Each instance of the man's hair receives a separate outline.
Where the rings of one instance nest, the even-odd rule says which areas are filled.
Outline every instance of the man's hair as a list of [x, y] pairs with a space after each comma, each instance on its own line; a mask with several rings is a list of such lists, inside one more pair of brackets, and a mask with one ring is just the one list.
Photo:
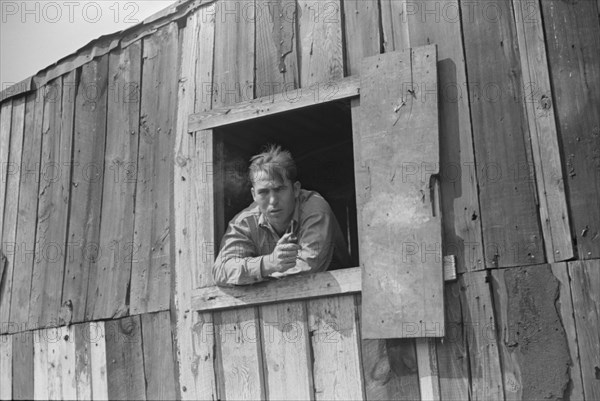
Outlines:
[[287, 178], [294, 183], [297, 178], [297, 171], [296, 164], [292, 157], [291, 153], [278, 145], [271, 144], [266, 146], [265, 150], [261, 153], [254, 156], [250, 159], [249, 178], [253, 185], [259, 179], [274, 179], [282, 182]]

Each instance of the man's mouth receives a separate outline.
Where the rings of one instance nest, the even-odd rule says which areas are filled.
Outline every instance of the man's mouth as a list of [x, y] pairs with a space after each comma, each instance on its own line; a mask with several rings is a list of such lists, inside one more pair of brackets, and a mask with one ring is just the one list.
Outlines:
[[282, 210], [278, 209], [273, 209], [268, 212], [271, 214], [276, 214], [280, 212]]

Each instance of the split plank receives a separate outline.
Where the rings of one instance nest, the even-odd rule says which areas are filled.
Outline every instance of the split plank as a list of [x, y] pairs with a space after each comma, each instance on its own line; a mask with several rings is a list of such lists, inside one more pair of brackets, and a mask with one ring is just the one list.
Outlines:
[[380, 50], [379, 17], [379, 8], [377, 0], [343, 0], [344, 20], [345, 54], [346, 58], [345, 63], [348, 76], [359, 75], [363, 58], [374, 55], [379, 54]]
[[528, 127], [523, 104], [522, 75], [515, 28], [509, 2], [493, 2], [498, 18], [488, 18], [479, 3], [470, 9], [467, 4], [461, 2], [461, 14], [468, 16], [462, 20], [471, 112], [477, 175], [484, 244], [485, 266], [489, 268], [520, 266], [543, 263], [545, 259], [543, 249], [542, 232], [539, 224], [534, 188], [534, 174], [527, 158], [528, 151], [525, 139], [528, 135]]
[[217, 383], [220, 399], [265, 399], [266, 392], [263, 384], [264, 380], [263, 373], [260, 328], [257, 324], [258, 320], [258, 313], [257, 308], [247, 308], [214, 313], [217, 355]]
[[343, 295], [307, 301], [308, 319], [308, 325], [314, 361], [313, 369], [315, 400], [353, 400], [365, 398], [364, 385], [361, 368], [359, 323], [357, 318], [358, 312], [353, 295]]
[[317, 0], [298, 0], [297, 4], [299, 16], [298, 21], [300, 70], [300, 84], [301, 88], [307, 88], [314, 84], [337, 80], [345, 76], [344, 69], [341, 6], [340, 0], [335, 0], [324, 2]]
[[137, 173], [139, 130], [139, 119], [141, 95], [140, 81], [141, 77], [141, 42], [136, 42], [124, 49], [112, 51], [109, 56], [110, 95], [108, 100], [106, 149], [104, 158], [105, 172], [100, 228], [99, 247], [102, 251], [97, 262], [96, 298], [93, 313], [94, 319], [118, 318], [124, 316], [128, 313], [127, 299], [130, 282], [132, 261], [139, 256], [137, 246], [133, 241], [135, 196]]
[[551, 0], [540, 2], [542, 13], [548, 60], [551, 67], [550, 78], [553, 91], [552, 102], [548, 105], [555, 108], [561, 147], [561, 157], [565, 174], [566, 186], [572, 230], [580, 259], [593, 259], [600, 258], [600, 159], [598, 155], [600, 147], [600, 82], [600, 26], [598, 22], [598, 7], [596, 2], [586, 1], [574, 3]]
[[560, 316], [566, 335], [571, 361], [569, 368], [569, 375], [572, 385], [569, 386], [569, 393], [565, 394], [570, 400], [577, 401], [584, 400], [584, 395], [581, 371], [581, 367], [574, 313], [571, 286], [569, 277], [568, 264], [563, 262], [551, 264], [552, 273], [560, 283], [560, 294], [558, 299], [560, 307]]
[[[357, 180], [357, 197], [362, 275], [363, 337], [368, 338], [427, 337], [444, 336], [442, 257], [441, 253], [441, 219], [437, 197], [431, 176], [439, 171], [439, 156], [437, 98], [429, 93], [427, 88], [437, 88], [436, 51], [434, 45], [421, 48], [365, 58], [362, 70], [360, 107], [354, 117], [359, 120], [358, 130], [354, 130], [355, 159], [355, 176]], [[426, 166], [428, 174], [411, 174], [414, 166]]]
[[92, 376], [91, 349], [94, 345], [95, 339], [90, 338], [90, 325], [95, 323], [84, 323], [72, 326], [73, 334], [73, 338], [75, 349], [75, 367], [74, 378], [76, 385], [76, 398], [79, 400], [92, 400]]
[[297, 5], [295, 0], [256, 0], [255, 16], [256, 34], [256, 80], [255, 85], [256, 97], [272, 96], [277, 93], [297, 88], [299, 84], [298, 57], [296, 31], [297, 33], [297, 14], [296, 9]]
[[569, 262], [569, 272], [573, 302], [573, 306], [581, 366], [581, 371], [584, 393], [584, 399], [589, 400], [600, 399], [600, 384], [598, 380], [598, 369], [600, 365], [600, 259], [594, 260]]
[[149, 400], [164, 400], [175, 399], [176, 386], [172, 345], [170, 316], [169, 311], [141, 315], [144, 360], [144, 367], [146, 387], [146, 398]]
[[105, 322], [90, 322], [89, 325], [89, 362], [89, 369], [91, 372], [91, 389], [94, 400], [108, 400], [108, 383], [107, 364], [106, 337]]
[[[409, 39], [408, 24], [407, 0], [380, 0], [382, 40], [382, 44], [383, 48], [386, 53], [394, 50], [399, 51], [410, 47]], [[412, 2], [413, 7], [419, 4], [415, 2]]]
[[474, 400], [504, 400], [504, 391], [496, 331], [496, 324], [492, 296], [488, 282], [487, 271], [467, 272], [459, 278], [459, 284], [461, 288], [461, 303], [463, 322], [466, 333], [470, 371], [470, 397]]
[[25, 97], [12, 100], [12, 110], [10, 140], [7, 163], [0, 165], [3, 171], [0, 186], [6, 185], [7, 191], [5, 196], [0, 195], [0, 202], [2, 202], [4, 217], [1, 221], [0, 230], [2, 231], [1, 244], [2, 251], [5, 258], [0, 276], [0, 332], [6, 332], [8, 328], [10, 312], [10, 306], [15, 259], [21, 257], [19, 253], [19, 246], [16, 242], [19, 198], [24, 125], [25, 103]]
[[263, 343], [264, 367], [268, 392], [267, 399], [278, 400], [313, 400], [313, 378], [311, 354], [311, 347], [308, 329], [306, 303], [299, 300], [299, 302], [283, 302], [279, 304], [265, 306], [260, 308]]
[[[458, 0], [448, 0], [434, 3], [397, 1], [393, 0], [390, 6], [392, 28], [394, 35], [403, 34], [394, 39], [394, 43], [405, 41], [412, 47], [423, 46], [433, 43], [437, 44], [438, 58], [438, 80], [437, 95], [439, 100], [440, 156], [439, 163], [442, 199], [443, 231], [443, 255], [455, 255], [458, 273], [485, 269], [484, 261], [479, 203], [476, 174], [469, 100], [466, 84], [467, 80]], [[425, 170], [427, 166], [420, 166], [418, 170]]]
[[130, 297], [130, 310], [131, 314], [168, 310], [170, 299], [170, 273], [171, 269], [170, 250], [170, 184], [173, 174], [173, 146], [177, 96], [178, 30], [177, 23], [173, 22], [143, 40], [142, 94], [140, 116], [140, 133], [137, 176], [134, 234], [134, 245], [139, 251], [132, 266]]
[[[127, 399], [146, 400], [143, 358], [141, 326], [139, 315], [116, 320], [105, 321], [105, 335], [107, 370], [108, 399]], [[93, 370], [97, 367], [93, 366]]]
[[17, 361], [13, 365], [12, 399], [19, 400], [30, 400], [34, 398], [34, 344], [33, 342], [34, 334], [32, 330], [12, 335], [13, 343], [13, 361]]
[[35, 93], [28, 96], [25, 108], [25, 121], [21, 173], [19, 189], [19, 205], [18, 209], [16, 243], [21, 244], [14, 261], [13, 280], [11, 292], [11, 304], [9, 332], [22, 331], [26, 330], [28, 325], [30, 292], [32, 277], [36, 236], [36, 222], [38, 203], [38, 188], [40, 180], [40, 164], [43, 114], [43, 101], [35, 97], [44, 93], [46, 87], [42, 87]]
[[494, 292], [495, 316], [498, 327], [497, 332], [502, 334], [498, 342], [503, 371], [505, 400], [509, 400], [562, 398], [563, 394], [569, 383], [568, 366], [571, 361], [564, 327], [555, 304], [560, 292], [560, 283], [553, 275], [549, 265], [534, 266], [495, 270], [491, 272]]
[[244, 306], [255, 305], [327, 296], [332, 295], [357, 293], [361, 291], [361, 269], [356, 267], [351, 269], [342, 269], [326, 272], [288, 277], [284, 280], [277, 280], [258, 283], [248, 287], [241, 286], [229, 287], [212, 286], [195, 290], [192, 297], [192, 309], [201, 311], [216, 310]]
[[550, 77], [540, 5], [538, 1], [528, 2], [513, 0], [513, 7], [518, 41], [523, 69], [523, 86], [526, 92], [524, 102], [526, 107], [533, 160], [535, 170], [540, 214], [547, 258], [549, 262], [568, 260], [574, 256], [561, 159], [554, 108], [551, 104], [552, 96]]
[[[82, 68], [75, 100], [75, 111], [72, 170], [68, 233], [69, 257], [66, 262], [62, 301], [65, 308], [65, 322], [82, 322], [92, 318], [93, 306], [95, 302], [96, 274], [96, 263], [98, 255], [102, 250], [98, 249], [104, 168], [104, 156], [106, 129], [106, 117], [108, 82], [108, 54], [85, 64]], [[86, 311], [86, 303], [89, 307]]]
[[13, 398], [12, 390], [13, 378], [13, 340], [11, 335], [0, 335], [0, 399], [9, 400]]
[[[203, 259], [206, 241], [214, 243], [214, 236], [209, 236], [213, 226], [209, 221], [213, 217], [210, 209], [204, 206], [211, 202], [202, 186], [207, 184], [206, 175], [201, 175], [205, 166], [197, 155], [197, 145], [198, 137], [188, 134], [188, 119], [190, 112], [210, 109], [212, 88], [212, 64], [215, 24], [214, 4], [207, 6], [205, 13], [194, 13], [188, 19], [185, 28], [181, 31], [180, 74], [178, 93], [177, 126], [175, 142], [174, 173], [174, 213], [173, 222], [174, 258], [175, 290], [173, 294], [177, 323], [174, 332], [179, 378], [177, 396], [183, 400], [206, 399], [217, 399], [214, 366], [214, 334], [211, 313], [201, 314], [190, 310], [192, 290], [199, 284], [211, 279], [210, 268], [212, 258]], [[210, 254], [214, 256], [212, 246]]]

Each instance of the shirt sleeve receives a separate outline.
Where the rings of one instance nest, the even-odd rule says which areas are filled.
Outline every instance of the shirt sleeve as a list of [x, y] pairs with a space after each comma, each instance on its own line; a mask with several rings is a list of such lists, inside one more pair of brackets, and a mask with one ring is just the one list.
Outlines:
[[261, 274], [261, 269], [263, 256], [258, 255], [256, 247], [251, 238], [251, 233], [250, 228], [245, 220], [237, 222], [231, 222], [223, 238], [220, 252], [215, 261], [212, 271], [213, 277], [216, 285], [226, 286], [252, 284], [264, 280]]
[[312, 272], [319, 272], [327, 270], [331, 262], [334, 249], [333, 236], [336, 223], [332, 214], [324, 211], [315, 212], [304, 218], [300, 225], [300, 230], [298, 234], [298, 243], [300, 247], [297, 258], [296, 267], [289, 273]]

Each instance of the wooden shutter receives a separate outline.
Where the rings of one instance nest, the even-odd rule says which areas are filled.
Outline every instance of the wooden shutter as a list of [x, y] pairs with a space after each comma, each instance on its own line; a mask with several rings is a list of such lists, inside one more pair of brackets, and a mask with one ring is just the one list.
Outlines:
[[364, 59], [361, 70], [360, 103], [353, 104], [353, 116], [360, 252], [362, 271], [362, 330], [364, 338], [437, 337], [444, 335], [443, 280], [441, 246], [441, 219], [438, 205], [437, 176], [439, 168], [438, 110], [437, 89], [436, 46], [427, 46], [384, 54]]

